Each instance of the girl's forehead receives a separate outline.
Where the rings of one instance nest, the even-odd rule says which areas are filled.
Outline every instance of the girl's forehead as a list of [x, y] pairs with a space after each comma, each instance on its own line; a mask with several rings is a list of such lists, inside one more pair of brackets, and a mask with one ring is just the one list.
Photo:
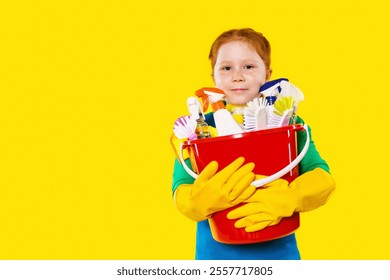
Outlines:
[[219, 52], [223, 49], [243, 49], [252, 51], [256, 51], [255, 50], [250, 43], [239, 40], [235, 40], [235, 41], [226, 42], [220, 46]]
[[217, 60], [224, 59], [232, 58], [243, 59], [257, 59], [262, 60], [260, 56], [254, 48], [248, 43], [240, 41], [234, 41], [223, 44], [218, 51]]

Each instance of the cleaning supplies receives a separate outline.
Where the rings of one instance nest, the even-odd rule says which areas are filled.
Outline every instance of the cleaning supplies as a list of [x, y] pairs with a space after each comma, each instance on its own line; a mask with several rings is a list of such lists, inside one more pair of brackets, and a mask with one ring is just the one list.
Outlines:
[[192, 140], [197, 139], [197, 135], [195, 131], [196, 129], [197, 123], [195, 119], [189, 116], [183, 116], [181, 117], [180, 117], [175, 121], [173, 130], [175, 135], [178, 139], [185, 139]]
[[[281, 89], [280, 85], [281, 81], [288, 81], [287, 79], [283, 78], [280, 79], [272, 80], [265, 83], [261, 86], [259, 91], [260, 95], [260, 96], [264, 98], [266, 102], [266, 109], [267, 116], [268, 116], [272, 115], [273, 111], [274, 110], [273, 105], [276, 101]], [[268, 120], [269, 116], [267, 119], [268, 124]]]
[[281, 86], [282, 82], [289, 82], [289, 80], [285, 78], [280, 78], [278, 79], [272, 80], [265, 83], [261, 86], [259, 92], [261, 95], [262, 96], [266, 97], [271, 96], [276, 96], [280, 93], [282, 89]]
[[214, 119], [218, 135], [218, 136], [222, 136], [240, 133], [244, 132], [242, 128], [236, 122], [229, 111], [225, 107], [225, 105], [222, 100], [225, 95], [223, 91], [217, 88], [203, 88], [196, 91], [196, 95], [202, 99], [203, 105], [203, 111], [206, 111], [209, 105], [210, 104], [214, 113]]
[[289, 124], [294, 111], [294, 100], [292, 96], [285, 96], [277, 99], [273, 105], [274, 110], [270, 113], [268, 122], [267, 127], [270, 128], [285, 126]]
[[197, 125], [196, 120], [195, 120], [189, 116], [182, 116], [177, 119], [174, 124], [173, 131], [173, 132], [170, 138], [170, 142], [173, 149], [177, 158], [178, 159], [179, 159], [181, 163], [186, 159], [189, 157], [188, 153], [186, 150], [182, 155], [182, 157], [180, 157], [180, 147], [183, 141], [198, 139], [197, 138], [197, 134], [195, 133], [196, 125]]
[[247, 102], [247, 107], [245, 107], [243, 115], [244, 115], [244, 123], [245, 131], [259, 130], [267, 128], [267, 118], [268, 120], [267, 113], [267, 100], [263, 97], [257, 97], [251, 101]]
[[195, 132], [197, 136], [198, 139], [208, 138], [212, 137], [210, 132], [209, 127], [205, 121], [204, 113], [203, 112], [198, 99], [194, 97], [189, 97], [187, 100], [187, 106], [190, 113], [191, 118], [195, 120], [196, 124], [196, 127]]
[[[184, 154], [180, 157], [180, 147], [184, 141], [191, 140], [207, 138], [213, 137], [210, 128], [205, 121], [203, 112], [198, 99], [194, 97], [189, 97], [187, 100], [187, 106], [191, 116], [184, 116], [180, 117], [175, 121], [173, 129], [173, 133], [170, 139], [171, 145], [177, 157], [181, 163], [189, 157], [188, 152], [184, 150]], [[214, 131], [213, 134], [217, 134]]]
[[228, 103], [227, 103], [225, 107], [232, 115], [234, 120], [239, 124], [242, 129], [244, 129], [244, 118], [243, 113], [244, 115], [244, 110], [246, 107], [246, 105], [235, 105]]
[[304, 100], [304, 96], [301, 90], [287, 80], [285, 79], [280, 82], [280, 89], [279, 97], [290, 96], [294, 99], [296, 105], [300, 102]]
[[304, 96], [300, 89], [295, 86], [287, 81], [284, 80], [280, 82], [280, 85], [281, 91], [279, 95], [281, 97], [288, 96], [292, 96], [294, 100], [294, 105], [292, 115], [290, 119], [290, 124], [295, 124], [296, 118], [296, 113], [298, 105], [298, 103], [304, 100]]
[[304, 99], [303, 93], [295, 86], [290, 83], [288, 79], [284, 78], [278, 79], [267, 82], [260, 87], [260, 96], [247, 103], [247, 106], [244, 111], [244, 121], [245, 131], [260, 130], [262, 129], [273, 128], [284, 126], [291, 124], [295, 124], [297, 107], [298, 103]]

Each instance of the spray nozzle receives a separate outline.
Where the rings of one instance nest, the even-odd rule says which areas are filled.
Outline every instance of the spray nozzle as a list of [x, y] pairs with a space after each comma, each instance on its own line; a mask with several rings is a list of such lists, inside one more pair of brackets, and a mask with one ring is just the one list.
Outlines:
[[220, 109], [225, 108], [225, 106], [222, 100], [225, 96], [225, 94], [221, 89], [215, 88], [201, 88], [195, 92], [196, 96], [197, 96], [202, 99], [203, 111], [207, 111], [209, 105], [210, 103], [214, 112], [215, 112]]
[[195, 97], [189, 97], [187, 100], [187, 106], [191, 116], [193, 119], [197, 120], [202, 117], [204, 118], [204, 114], [201, 107], [199, 100]]
[[278, 95], [281, 91], [281, 84], [283, 81], [288, 82], [289, 80], [285, 78], [278, 78], [280, 79], [272, 80], [267, 82], [262, 85], [259, 91], [261, 95], [266, 96], [264, 97], [270, 96], [274, 96]]

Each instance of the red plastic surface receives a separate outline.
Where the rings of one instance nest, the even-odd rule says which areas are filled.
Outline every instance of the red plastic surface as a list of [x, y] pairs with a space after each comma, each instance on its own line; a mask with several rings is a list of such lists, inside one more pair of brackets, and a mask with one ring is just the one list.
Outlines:
[[[277, 172], [287, 166], [297, 156], [296, 141], [296, 131], [303, 129], [301, 125], [292, 125], [284, 127], [250, 132], [226, 136], [195, 140], [185, 142], [183, 147], [187, 149], [190, 155], [191, 163], [195, 172], [200, 173], [213, 159], [219, 163], [219, 171], [238, 157], [242, 156], [245, 157], [245, 162], [255, 162], [254, 173], [269, 176]], [[238, 229], [234, 227], [235, 220], [230, 220], [226, 218], [227, 213], [239, 205], [214, 214], [209, 220], [210, 225], [214, 239], [222, 243], [233, 244], [247, 244], [267, 241], [283, 237], [295, 231], [299, 226], [299, 214], [295, 213], [293, 216], [282, 219], [279, 224], [252, 233], [248, 233], [243, 229]], [[291, 182], [298, 176], [298, 168], [297, 166], [281, 178]]]

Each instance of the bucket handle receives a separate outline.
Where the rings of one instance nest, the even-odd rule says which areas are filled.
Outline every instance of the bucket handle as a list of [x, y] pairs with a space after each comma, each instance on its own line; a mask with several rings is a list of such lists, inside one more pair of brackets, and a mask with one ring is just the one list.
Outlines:
[[[260, 187], [269, 183], [283, 176], [289, 172], [296, 166], [297, 166], [306, 154], [310, 145], [310, 138], [307, 124], [304, 124], [303, 127], [306, 131], [306, 136], [307, 136], [306, 140], [305, 145], [299, 155], [291, 162], [285, 167], [279, 171], [267, 177], [257, 180], [253, 181], [251, 185], [255, 186], [256, 187]], [[183, 143], [180, 143], [180, 159], [186, 172], [195, 179], [197, 179], [198, 175], [189, 168], [186, 164], [183, 158]]]

